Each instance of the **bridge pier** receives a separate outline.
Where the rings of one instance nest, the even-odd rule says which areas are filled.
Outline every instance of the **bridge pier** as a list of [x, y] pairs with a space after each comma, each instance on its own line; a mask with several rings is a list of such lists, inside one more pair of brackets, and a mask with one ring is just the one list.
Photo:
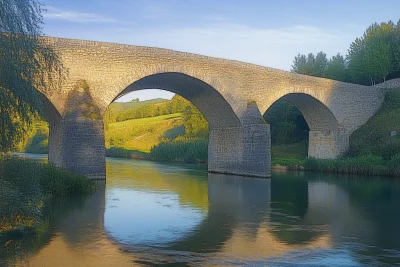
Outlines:
[[208, 168], [209, 172], [232, 174], [245, 176], [262, 177], [270, 177], [271, 173], [270, 136], [269, 125], [265, 124], [266, 125], [261, 125], [244, 128], [234, 128], [210, 130], [209, 138], [208, 159]]
[[308, 156], [321, 159], [334, 159], [341, 155], [347, 151], [349, 147], [349, 139], [350, 135], [349, 131], [343, 130], [339, 131], [309, 131], [309, 143]]
[[105, 165], [104, 125], [102, 120], [94, 120], [82, 118], [76, 118], [72, 119], [64, 119], [54, 123], [50, 124], [49, 149], [49, 161], [59, 166], [67, 169], [73, 172], [85, 175], [93, 179], [105, 179], [106, 172]]
[[245, 176], [262, 177], [271, 177], [271, 143], [270, 128], [260, 114], [256, 105], [252, 105], [247, 109], [242, 118], [243, 126], [221, 129], [210, 129], [209, 137], [208, 160], [208, 168], [209, 172], [232, 174]]

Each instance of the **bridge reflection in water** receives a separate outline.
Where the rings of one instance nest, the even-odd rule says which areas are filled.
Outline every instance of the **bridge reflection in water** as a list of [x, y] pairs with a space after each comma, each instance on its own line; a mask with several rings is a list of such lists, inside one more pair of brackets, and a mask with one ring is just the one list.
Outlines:
[[[362, 263], [393, 262], [397, 259], [395, 255], [382, 259], [378, 256], [384, 248], [400, 248], [398, 233], [391, 237], [389, 243], [384, 243], [379, 236], [389, 237], [385, 229], [381, 229], [383, 219], [377, 219], [377, 213], [382, 212], [374, 206], [362, 207], [366, 192], [371, 197], [392, 206], [399, 202], [381, 198], [382, 190], [400, 190], [398, 185], [378, 183], [358, 185], [359, 181], [322, 177], [311, 174], [297, 173], [275, 173], [272, 179], [258, 179], [207, 173], [206, 169], [193, 166], [160, 164], [143, 161], [117, 160], [108, 160], [108, 180], [99, 184], [100, 190], [89, 198], [53, 208], [47, 229], [29, 240], [21, 240], [22, 256], [21, 265], [38, 266], [139, 266], [159, 265], [184, 266], [193, 264], [214, 265], [234, 264], [245, 265], [255, 265], [289, 263], [293, 265], [300, 263], [335, 265], [352, 265]], [[386, 228], [392, 228], [396, 224], [384, 222]]]

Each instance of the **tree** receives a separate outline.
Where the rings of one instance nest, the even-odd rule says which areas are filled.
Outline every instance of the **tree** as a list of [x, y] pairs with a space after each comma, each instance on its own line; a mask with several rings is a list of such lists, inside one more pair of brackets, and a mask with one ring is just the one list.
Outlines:
[[37, 112], [42, 115], [40, 96], [39, 91], [44, 92], [58, 88], [63, 71], [62, 65], [59, 60], [56, 54], [50, 46], [46, 44], [42, 37], [42, 18], [41, 13], [43, 10], [42, 5], [35, 0], [0, 0], [0, 151], [6, 152], [12, 149], [14, 145], [20, 141], [31, 120], [33, 114]]
[[193, 105], [189, 103], [185, 108], [183, 112], [183, 118], [185, 130], [185, 136], [188, 137], [201, 137], [208, 136], [208, 123], [199, 110]]
[[322, 77], [324, 76], [325, 71], [327, 67], [328, 61], [325, 53], [321, 51], [316, 55], [315, 60], [313, 71], [313, 76]]
[[357, 38], [350, 46], [349, 52], [347, 57], [349, 64], [349, 71], [354, 81], [358, 83], [369, 84], [374, 84], [378, 82], [385, 81], [387, 76], [392, 72], [395, 72], [399, 70], [399, 51], [398, 36], [396, 36], [396, 25], [390, 21], [387, 23], [383, 23], [379, 24], [375, 23], [368, 27], [361, 38]]
[[340, 81], [346, 81], [347, 79], [346, 62], [344, 57], [343, 57], [340, 53], [335, 56], [332, 57], [328, 62], [325, 70], [324, 77], [327, 78]]
[[303, 74], [307, 74], [308, 70], [307, 69], [308, 65], [307, 64], [307, 59], [305, 55], [298, 54], [295, 58], [293, 63], [291, 71], [296, 73]]
[[323, 77], [323, 75], [327, 66], [328, 61], [326, 57], [326, 54], [321, 51], [315, 57], [313, 53], [309, 53], [307, 57], [304, 55], [299, 54], [295, 58], [292, 67], [292, 72], [319, 77]]

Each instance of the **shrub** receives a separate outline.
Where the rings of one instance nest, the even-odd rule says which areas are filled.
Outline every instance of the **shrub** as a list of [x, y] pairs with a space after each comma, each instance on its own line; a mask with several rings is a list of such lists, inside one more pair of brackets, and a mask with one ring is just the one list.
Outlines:
[[95, 188], [94, 182], [83, 176], [74, 174], [51, 164], [42, 163], [27, 159], [13, 156], [6, 156], [2, 155], [0, 158], [0, 232], [15, 230], [22, 230], [37, 226], [40, 222], [43, 207], [47, 201], [54, 199], [62, 199], [69, 196], [86, 194], [92, 192]]
[[371, 175], [387, 175], [391, 173], [382, 157], [373, 155], [367, 155], [354, 158], [330, 159], [321, 159], [309, 158], [304, 161], [304, 168], [308, 170], [326, 172], [343, 173], [348, 174]]
[[207, 162], [208, 156], [208, 139], [199, 139], [179, 137], [173, 141], [169, 141], [169, 140], [161, 142], [159, 145], [153, 147], [150, 152], [150, 157], [155, 160], [159, 161], [180, 162], [192, 163], [201, 162]]

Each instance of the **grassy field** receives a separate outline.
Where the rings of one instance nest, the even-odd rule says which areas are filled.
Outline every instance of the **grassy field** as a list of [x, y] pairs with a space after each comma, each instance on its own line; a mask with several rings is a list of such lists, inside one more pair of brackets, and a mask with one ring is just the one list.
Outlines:
[[174, 129], [182, 125], [182, 114], [178, 113], [150, 118], [148, 118], [131, 120], [109, 124], [105, 132], [106, 148], [108, 149], [112, 147], [121, 148], [128, 150], [149, 153], [152, 147], [157, 145]]
[[155, 99], [142, 101], [133, 100], [129, 102], [114, 102], [110, 104], [109, 108], [114, 109], [118, 111], [120, 111], [128, 109], [136, 108], [140, 106], [151, 104], [155, 104], [164, 102], [169, 101], [166, 99], [159, 98]]
[[183, 126], [182, 114], [176, 113], [177, 114], [165, 115], [156, 117], [130, 120], [109, 124], [105, 132], [106, 142], [107, 156], [113, 157], [134, 158], [149, 159], [158, 161], [177, 162], [207, 162], [208, 142], [207, 138], [202, 138], [184, 137], [185, 129]]

